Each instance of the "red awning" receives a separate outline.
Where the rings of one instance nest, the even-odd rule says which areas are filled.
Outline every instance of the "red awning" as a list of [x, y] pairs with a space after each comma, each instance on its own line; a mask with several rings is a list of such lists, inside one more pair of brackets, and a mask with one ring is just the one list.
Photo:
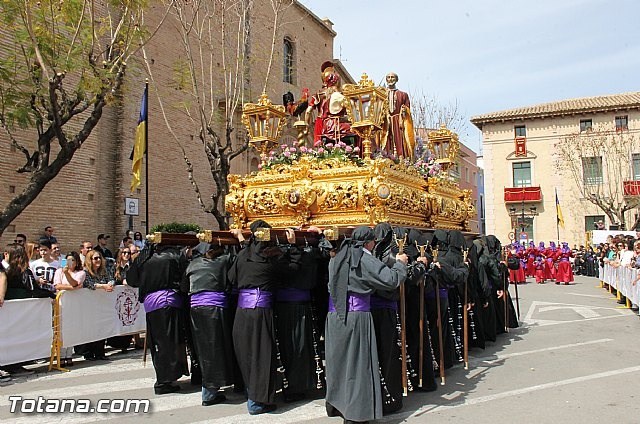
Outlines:
[[541, 189], [539, 185], [538, 187], [508, 187], [504, 189], [504, 199], [505, 203], [526, 202], [537, 202], [542, 200]]

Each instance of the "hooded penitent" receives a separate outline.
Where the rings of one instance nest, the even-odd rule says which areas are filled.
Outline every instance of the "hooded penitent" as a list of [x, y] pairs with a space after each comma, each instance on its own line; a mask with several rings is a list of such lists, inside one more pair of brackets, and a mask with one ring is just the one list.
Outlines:
[[361, 226], [356, 228], [353, 232], [351, 238], [345, 238], [340, 247], [334, 259], [336, 265], [330, 270], [329, 281], [331, 297], [337, 313], [342, 322], [346, 320], [347, 310], [347, 296], [349, 281], [350, 271], [359, 267], [363, 253], [363, 248], [366, 243], [375, 240], [375, 235], [373, 230], [368, 227]]

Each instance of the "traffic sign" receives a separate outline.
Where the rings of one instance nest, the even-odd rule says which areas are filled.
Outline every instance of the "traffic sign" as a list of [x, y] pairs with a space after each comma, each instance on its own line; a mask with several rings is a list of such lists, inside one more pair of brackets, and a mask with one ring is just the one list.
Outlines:
[[528, 234], [525, 232], [521, 232], [520, 235], [520, 239], [523, 240], [528, 239]]

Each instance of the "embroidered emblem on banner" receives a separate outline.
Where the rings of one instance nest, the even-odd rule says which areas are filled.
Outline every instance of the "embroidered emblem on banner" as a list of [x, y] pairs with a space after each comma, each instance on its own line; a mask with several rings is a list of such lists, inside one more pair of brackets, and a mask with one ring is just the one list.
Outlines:
[[117, 296], [115, 307], [119, 319], [124, 327], [133, 325], [136, 321], [140, 307], [138, 300], [138, 297], [135, 291], [127, 287]]

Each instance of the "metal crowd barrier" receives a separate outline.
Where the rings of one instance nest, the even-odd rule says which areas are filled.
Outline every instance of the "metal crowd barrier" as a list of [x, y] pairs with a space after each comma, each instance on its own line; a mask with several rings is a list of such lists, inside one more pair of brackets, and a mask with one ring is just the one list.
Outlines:
[[618, 300], [622, 299], [623, 295], [626, 299], [626, 305], [629, 309], [634, 305], [638, 306], [640, 303], [640, 284], [633, 284], [639, 274], [640, 269], [619, 266], [615, 267], [605, 263], [604, 267], [599, 268], [600, 274], [601, 287], [607, 288], [611, 294], [615, 290]]

